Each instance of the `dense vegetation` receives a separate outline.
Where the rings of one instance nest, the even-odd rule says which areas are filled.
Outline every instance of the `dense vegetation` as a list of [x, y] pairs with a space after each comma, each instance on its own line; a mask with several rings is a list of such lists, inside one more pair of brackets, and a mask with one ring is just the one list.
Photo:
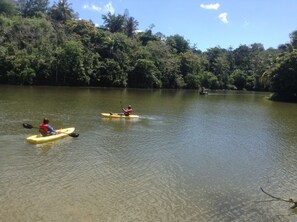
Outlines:
[[206, 52], [202, 52], [178, 34], [171, 36], [165, 36], [161, 33], [152, 34], [153, 25], [143, 32], [136, 32], [138, 25], [137, 20], [126, 13], [122, 15], [107, 14], [102, 16], [104, 23], [102, 27], [95, 27], [92, 21], [80, 20], [67, 0], [61, 0], [49, 7], [49, 0], [20, 0], [17, 6], [13, 4], [11, 0], [0, 0], [0, 84], [46, 85], [66, 85], [112, 87], [165, 88], [174, 88], [197, 89], [203, 87], [213, 89], [238, 89], [270, 91], [274, 92], [273, 98], [284, 100], [297, 101], [297, 31], [292, 32], [290, 36], [291, 42], [287, 44], [282, 44], [276, 49], [270, 48], [265, 50], [261, 43], [255, 43], [251, 45], [241, 45], [235, 49], [225, 49], [218, 47], [209, 48]]

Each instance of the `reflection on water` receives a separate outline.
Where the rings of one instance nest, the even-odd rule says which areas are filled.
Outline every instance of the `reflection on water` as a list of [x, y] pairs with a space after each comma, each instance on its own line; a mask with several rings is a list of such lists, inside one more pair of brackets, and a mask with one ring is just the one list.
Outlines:
[[[206, 96], [200, 96], [197, 91], [150, 90], [41, 87], [22, 87], [0, 86], [0, 120], [3, 125], [0, 130], [0, 221], [216, 221], [296, 221], [297, 217], [295, 210], [289, 210], [290, 204], [279, 201], [273, 201], [260, 191], [260, 186], [276, 196], [287, 198], [295, 195], [297, 147], [296, 104], [276, 103], [265, 99], [266, 93], [236, 92], [211, 92]], [[67, 138], [49, 143], [37, 145], [27, 144], [25, 138], [37, 132], [21, 128], [24, 121], [36, 126], [46, 115], [56, 128], [74, 126], [80, 135], [78, 138]], [[122, 104], [132, 104], [135, 114], [141, 115], [139, 119], [119, 119], [101, 118], [100, 112], [119, 112]]]

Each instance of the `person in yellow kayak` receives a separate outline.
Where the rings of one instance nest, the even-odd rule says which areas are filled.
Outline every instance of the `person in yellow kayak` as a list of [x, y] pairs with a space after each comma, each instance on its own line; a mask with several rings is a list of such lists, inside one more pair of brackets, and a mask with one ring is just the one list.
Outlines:
[[44, 118], [43, 121], [44, 122], [39, 125], [39, 132], [44, 136], [54, 135], [59, 133], [59, 132], [54, 130], [54, 129], [50, 124], [49, 126], [49, 122], [50, 122], [48, 118]]
[[130, 116], [128, 115], [132, 114], [133, 110], [131, 105], [128, 105], [128, 108], [124, 109], [126, 108], [122, 108], [123, 111], [125, 116]]

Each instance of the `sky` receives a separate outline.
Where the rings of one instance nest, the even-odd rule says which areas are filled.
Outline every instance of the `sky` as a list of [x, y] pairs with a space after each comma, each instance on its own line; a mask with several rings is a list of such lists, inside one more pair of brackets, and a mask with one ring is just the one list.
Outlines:
[[[202, 51], [216, 47], [220, 47], [226, 49], [231, 48], [236, 49], [241, 45], [245, 45], [249, 46], [255, 43], [262, 43], [265, 49], [270, 47], [276, 48], [281, 44], [289, 43], [290, 39], [289, 35], [297, 29], [297, 0], [67, 0], [74, 12], [78, 13], [80, 19], [91, 20], [98, 26], [104, 25], [102, 16], [110, 12], [116, 15], [123, 15], [127, 9], [130, 16], [137, 20], [139, 30], [144, 31], [152, 27], [153, 34], [160, 32], [166, 36], [172, 36], [177, 34], [184, 37], [190, 44], [190, 46]], [[59, 0], [51, 0], [51, 5]]]

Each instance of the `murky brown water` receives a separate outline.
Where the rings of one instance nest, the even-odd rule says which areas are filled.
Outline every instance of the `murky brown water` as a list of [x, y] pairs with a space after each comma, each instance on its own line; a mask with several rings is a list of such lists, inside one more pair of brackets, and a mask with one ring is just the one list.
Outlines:
[[[291, 204], [279, 201], [271, 201], [270, 197], [261, 192], [260, 186], [273, 195], [285, 198], [297, 196], [296, 184], [297, 174], [297, 104], [277, 103], [265, 99], [266, 93], [236, 92], [212, 92], [207, 96], [200, 96], [197, 91], [98, 89], [94, 88], [28, 87], [0, 86], [0, 221], [10, 222], [23, 221], [171, 221], [227, 221], [297, 221], [297, 213], [289, 209]], [[44, 116], [50, 118], [53, 126], [57, 128], [74, 126], [81, 135], [77, 138], [69, 138], [41, 145], [34, 145], [26, 143], [26, 137], [37, 133], [34, 129], [30, 130], [22, 128], [23, 121], [37, 126]], [[121, 104], [126, 105], [131, 104], [140, 118], [135, 120], [104, 119], [99, 116], [101, 112], [120, 112]]]

